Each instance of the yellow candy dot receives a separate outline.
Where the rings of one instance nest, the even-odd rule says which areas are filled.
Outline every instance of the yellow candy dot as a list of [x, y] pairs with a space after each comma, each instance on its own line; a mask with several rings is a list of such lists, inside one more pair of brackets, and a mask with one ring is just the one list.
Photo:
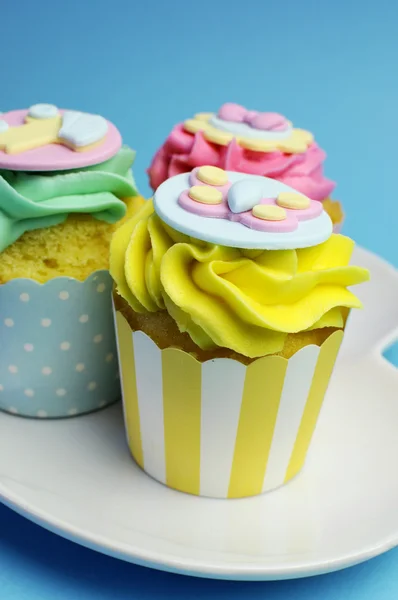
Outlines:
[[189, 119], [184, 122], [184, 129], [189, 132], [193, 133], [197, 133], [197, 132], [202, 130], [205, 124], [205, 122], [197, 119]]
[[256, 217], [265, 220], [274, 221], [278, 221], [286, 219], [286, 211], [282, 208], [278, 206], [274, 205], [265, 205], [260, 204], [255, 206], [252, 210], [252, 214]]
[[196, 120], [205, 121], [209, 121], [209, 120], [213, 115], [213, 113], [196, 113], [194, 117]]
[[223, 198], [222, 193], [218, 190], [212, 187], [198, 185], [200, 186], [192, 186], [189, 191], [189, 197], [194, 200], [200, 203], [213, 205], [221, 203]]
[[203, 128], [203, 132], [204, 136], [207, 140], [216, 144], [223, 145], [227, 145], [234, 137], [233, 135], [225, 131], [218, 130], [211, 126], [207, 126]]
[[291, 192], [281, 192], [278, 196], [277, 200], [277, 204], [281, 207], [298, 210], [307, 209], [310, 205], [310, 201], [307, 197], [297, 193]]
[[223, 186], [228, 182], [228, 178], [226, 172], [220, 168], [213, 166], [202, 166], [197, 173], [197, 176], [199, 180], [207, 184], [217, 186]]

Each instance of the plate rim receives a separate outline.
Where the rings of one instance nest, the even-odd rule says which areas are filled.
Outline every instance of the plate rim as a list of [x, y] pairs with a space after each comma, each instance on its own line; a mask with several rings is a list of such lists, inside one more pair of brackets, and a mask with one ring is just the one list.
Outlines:
[[112, 547], [111, 543], [102, 537], [91, 534], [83, 535], [74, 525], [63, 524], [61, 520], [53, 517], [49, 519], [40, 514], [41, 510], [24, 508], [23, 503], [9, 497], [4, 497], [0, 481], [0, 501], [10, 509], [39, 526], [56, 535], [94, 551], [140, 566], [182, 575], [224, 580], [247, 581], [257, 581], [295, 579], [319, 575], [344, 569], [367, 561], [393, 549], [398, 546], [398, 531], [378, 544], [371, 545], [361, 551], [346, 554], [333, 561], [326, 560], [307, 562], [303, 561], [295, 566], [284, 566], [270, 567], [257, 564], [235, 565], [226, 563], [222, 566], [201, 562], [196, 559], [170, 558], [170, 554], [166, 559], [164, 554], [142, 550], [135, 546], [129, 546], [129, 552], [121, 549], [125, 544], [120, 543], [118, 548]]
[[[118, 542], [116, 547], [109, 539], [78, 527], [35, 507], [28, 503], [15, 492], [9, 491], [0, 479], [0, 501], [9, 508], [47, 530], [66, 539], [98, 552], [142, 566], [168, 572], [205, 578], [247, 581], [259, 581], [301, 578], [340, 570], [369, 560], [398, 546], [398, 529], [377, 543], [372, 543], [356, 551], [346, 553], [335, 559], [307, 560], [298, 560], [295, 565], [278, 564], [268, 565], [257, 562], [241, 564], [236, 564], [225, 561], [213, 562], [191, 557], [185, 558], [181, 556], [141, 548], [133, 543]], [[398, 270], [384, 259], [372, 252], [357, 245], [356, 250], [362, 254], [365, 259], [377, 260], [379, 266], [387, 270], [388, 275], [398, 279]], [[398, 326], [372, 350], [373, 359], [377, 356], [388, 364], [379, 354], [398, 336]], [[16, 418], [0, 411], [0, 419]]]

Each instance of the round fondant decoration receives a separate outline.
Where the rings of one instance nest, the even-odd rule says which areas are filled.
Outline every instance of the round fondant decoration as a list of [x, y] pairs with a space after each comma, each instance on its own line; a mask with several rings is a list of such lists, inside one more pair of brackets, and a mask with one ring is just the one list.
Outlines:
[[312, 247], [325, 241], [331, 236], [333, 228], [330, 217], [324, 210], [321, 202], [309, 199], [285, 184], [270, 178], [227, 171], [220, 173], [212, 180], [221, 183], [212, 185], [203, 181], [203, 167], [197, 167], [191, 173], [178, 175], [167, 180], [159, 186], [154, 196], [154, 204], [156, 212], [163, 221], [178, 231], [206, 242], [245, 249], [282, 250]]
[[272, 152], [279, 151], [292, 154], [298, 154], [306, 152], [313, 140], [312, 134], [304, 130], [293, 128], [292, 124], [281, 114], [270, 112], [260, 112], [253, 110], [249, 110], [237, 104], [227, 103], [222, 105], [217, 114], [209, 113], [200, 113], [184, 122], [184, 130], [194, 134], [200, 131], [207, 141], [220, 145], [228, 145], [234, 138], [242, 148], [260, 152]]
[[277, 202], [278, 206], [286, 208], [295, 209], [305, 209], [309, 208], [310, 204], [310, 199], [302, 194], [287, 192], [283, 192], [278, 195]]
[[202, 185], [195, 185], [190, 188], [189, 193], [189, 197], [198, 202], [205, 204], [216, 205], [222, 203], [223, 199], [222, 192], [217, 189], [213, 187]]
[[227, 182], [227, 176], [224, 170], [220, 168], [213, 166], [202, 166], [197, 173], [197, 176], [200, 181], [212, 185], [225, 185]]
[[77, 111], [61, 109], [51, 104], [37, 104], [27, 109], [8, 112], [1, 115], [0, 128], [0, 168], [19, 171], [58, 171], [81, 168], [103, 162], [117, 154], [121, 147], [122, 143], [121, 135], [115, 126], [101, 116]]
[[37, 104], [30, 107], [28, 112], [28, 116], [35, 119], [46, 119], [50, 118], [55, 117], [59, 114], [58, 108], [54, 105], [50, 104]]
[[281, 221], [285, 220], [287, 216], [285, 210], [281, 207], [270, 204], [259, 204], [254, 206], [252, 212], [253, 216], [266, 221]]

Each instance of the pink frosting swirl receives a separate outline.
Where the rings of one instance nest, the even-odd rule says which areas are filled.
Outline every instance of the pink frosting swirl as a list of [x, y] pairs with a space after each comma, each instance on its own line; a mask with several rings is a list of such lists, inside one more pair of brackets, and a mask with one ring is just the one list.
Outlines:
[[178, 174], [189, 172], [195, 167], [206, 165], [217, 166], [226, 170], [266, 176], [276, 179], [292, 187], [312, 199], [321, 201], [328, 198], [336, 184], [324, 176], [322, 165], [326, 157], [325, 152], [315, 143], [311, 144], [306, 152], [301, 154], [287, 154], [280, 152], [265, 153], [248, 150], [243, 148], [233, 139], [227, 146], [221, 146], [208, 142], [201, 132], [194, 134], [185, 131], [182, 124], [178, 124], [173, 129], [163, 146], [157, 151], [148, 170], [151, 186], [154, 190], [167, 179]]

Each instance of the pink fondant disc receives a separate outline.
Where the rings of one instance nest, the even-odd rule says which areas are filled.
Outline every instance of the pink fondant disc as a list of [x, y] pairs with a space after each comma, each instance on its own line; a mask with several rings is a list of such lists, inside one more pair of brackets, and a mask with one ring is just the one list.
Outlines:
[[[78, 152], [60, 144], [51, 144], [24, 152], [16, 154], [8, 154], [0, 149], [0, 168], [9, 170], [22, 171], [55, 171], [62, 170], [77, 169], [101, 163], [116, 155], [120, 149], [122, 144], [121, 134], [118, 130], [112, 123], [108, 121], [108, 132], [103, 142], [99, 144], [93, 149], [88, 151]], [[11, 126], [23, 125], [28, 111], [25, 109], [8, 112], [1, 115], [0, 119], [5, 121]], [[62, 114], [65, 110], [58, 111]]]

